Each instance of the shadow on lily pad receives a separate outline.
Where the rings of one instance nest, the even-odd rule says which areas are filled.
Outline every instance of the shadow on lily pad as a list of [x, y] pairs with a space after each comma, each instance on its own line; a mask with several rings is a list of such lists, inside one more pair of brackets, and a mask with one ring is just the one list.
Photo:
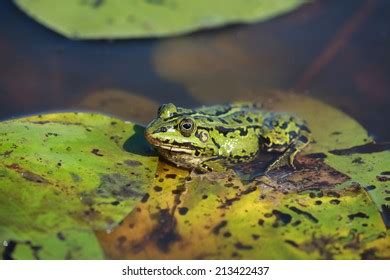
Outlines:
[[123, 149], [128, 152], [131, 153], [143, 156], [155, 156], [156, 154], [151, 147], [147, 142], [144, 136], [144, 127], [143, 127], [139, 125], [134, 125], [134, 134], [125, 141], [123, 145]]

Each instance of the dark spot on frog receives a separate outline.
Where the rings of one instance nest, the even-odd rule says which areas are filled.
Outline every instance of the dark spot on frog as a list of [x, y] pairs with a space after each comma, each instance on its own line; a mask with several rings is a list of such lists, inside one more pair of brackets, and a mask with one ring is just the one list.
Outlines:
[[256, 234], [252, 234], [253, 241], [254, 240], [258, 240], [260, 237], [260, 235]]
[[134, 167], [141, 166], [142, 164], [141, 162], [133, 160], [125, 160], [124, 162], [127, 166]]
[[242, 124], [244, 122], [242, 120], [234, 118], [232, 118], [232, 120], [239, 124]]
[[222, 118], [218, 118], [219, 122], [224, 123], [222, 124], [227, 124], [229, 123]]
[[246, 245], [241, 242], [238, 242], [234, 244], [235, 248], [239, 250], [249, 250], [253, 249], [253, 246], [249, 245]]
[[250, 123], [254, 122], [253, 121], [253, 119], [249, 117], [247, 117], [246, 120]]
[[363, 188], [367, 191], [370, 191], [376, 189], [376, 186], [372, 185], [370, 185]]
[[154, 190], [157, 192], [161, 192], [162, 191], [162, 187], [158, 186], [154, 186]]
[[318, 223], [318, 219], [315, 217], [310, 213], [302, 210], [294, 206], [290, 207], [289, 209], [296, 213], [300, 215], [302, 215], [307, 218], [311, 221], [315, 223]]
[[204, 194], [203, 196], [202, 194], [202, 199], [207, 199], [208, 197], [208, 195]]
[[165, 181], [163, 180], [165, 179], [161, 178], [157, 181], [161, 183]]
[[169, 251], [169, 247], [175, 242], [181, 240], [181, 236], [177, 233], [176, 228], [177, 222], [174, 216], [169, 213], [169, 209], [161, 209], [158, 213], [154, 214], [151, 218], [157, 221], [157, 224], [152, 231], [148, 239], [153, 241], [162, 252], [166, 253]]
[[178, 176], [175, 174], [167, 174], [166, 173], [165, 178], [170, 179], [174, 179]]
[[149, 193], [147, 193], [142, 197], [141, 201], [142, 203], [146, 203], [148, 200], [150, 196]]
[[295, 139], [298, 135], [295, 131], [291, 131], [287, 134], [289, 134], [289, 138], [291, 139]]
[[318, 200], [316, 200], [315, 203], [315, 205], [321, 205], [322, 203], [322, 201]]
[[116, 201], [118, 200], [111, 202], [111, 205], [116, 206], [120, 204], [120, 201]]
[[286, 213], [284, 213], [278, 210], [273, 210], [272, 213], [276, 218], [275, 222], [271, 225], [274, 227], [277, 227], [286, 225], [291, 222], [292, 218], [292, 216]]
[[390, 197], [386, 197], [385, 200], [386, 201], [390, 201]]
[[186, 215], [189, 209], [185, 207], [179, 207], [178, 209], [178, 213], [181, 215]]
[[363, 223], [362, 225], [363, 227], [367, 227], [369, 225], [367, 223]]
[[348, 217], [350, 220], [354, 220], [356, 218], [363, 218], [368, 219], [369, 217], [368, 215], [362, 212], [358, 212], [353, 214], [348, 215]]
[[273, 216], [273, 214], [271, 213], [266, 213], [265, 212], [264, 217], [269, 218]]
[[258, 221], [258, 225], [261, 226], [263, 226], [265, 221], [263, 219], [259, 219]]
[[383, 171], [385, 172], [381, 172], [380, 175], [386, 175], [390, 176], [390, 171]]
[[96, 154], [94, 155], [102, 157], [104, 155], [102, 154], [101, 154], [99, 149], [95, 148], [93, 149], [92, 149], [91, 153]]
[[214, 227], [212, 231], [214, 233], [212, 234], [218, 235], [220, 233], [221, 229], [225, 227], [226, 226], [228, 222], [225, 220], [222, 221]]
[[335, 205], [341, 204], [340, 203], [341, 201], [337, 199], [332, 199], [331, 201], [330, 199], [330, 204]]

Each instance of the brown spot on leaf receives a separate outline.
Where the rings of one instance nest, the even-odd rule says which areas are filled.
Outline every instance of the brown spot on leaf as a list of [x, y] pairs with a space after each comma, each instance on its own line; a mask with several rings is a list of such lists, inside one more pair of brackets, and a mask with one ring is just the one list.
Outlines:
[[333, 150], [329, 151], [331, 153], [337, 155], [350, 155], [358, 153], [366, 154], [367, 153], [373, 153], [380, 152], [388, 150], [390, 150], [390, 142], [377, 143], [371, 142], [372, 143], [363, 144], [365, 145], [356, 146], [346, 149]]
[[225, 220], [222, 221], [214, 227], [212, 231], [214, 233], [212, 234], [218, 235], [220, 233], [221, 229], [225, 227], [226, 226], [228, 222]]
[[166, 253], [169, 251], [169, 247], [175, 242], [182, 240], [176, 229], [177, 222], [175, 217], [169, 213], [169, 209], [161, 209], [158, 213], [152, 215], [152, 219], [156, 220], [157, 224], [152, 231], [150, 235], [150, 238], [162, 252]]
[[253, 246], [249, 245], [246, 245], [241, 242], [238, 242], [234, 244], [235, 248], [239, 250], [249, 250], [253, 249]]
[[96, 154], [94, 155], [102, 157], [104, 155], [102, 154], [101, 154], [99, 149], [95, 148], [93, 149], [92, 149], [91, 153]]

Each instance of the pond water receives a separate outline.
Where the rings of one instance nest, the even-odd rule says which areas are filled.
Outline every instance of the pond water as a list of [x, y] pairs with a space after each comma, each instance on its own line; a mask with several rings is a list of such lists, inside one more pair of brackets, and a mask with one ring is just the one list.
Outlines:
[[[342, 110], [357, 120], [379, 141], [389, 141], [390, 99], [390, 1], [381, 0], [318, 1], [305, 5], [291, 13], [265, 22], [249, 25], [237, 25], [215, 30], [198, 32], [185, 36], [163, 39], [124, 40], [116, 41], [72, 41], [61, 36], [36, 23], [21, 12], [9, 1], [0, 1], [1, 20], [0, 27], [0, 120], [40, 112], [86, 108], [83, 104], [97, 104], [89, 100], [95, 98], [98, 91], [115, 89], [134, 94], [148, 101], [137, 104], [137, 110], [147, 110], [150, 104], [171, 102], [184, 106], [196, 106], [207, 103], [225, 103], [228, 99], [247, 98], [272, 90], [293, 90], [300, 94], [313, 96]], [[123, 108], [117, 112], [114, 105], [108, 112], [124, 117]]]

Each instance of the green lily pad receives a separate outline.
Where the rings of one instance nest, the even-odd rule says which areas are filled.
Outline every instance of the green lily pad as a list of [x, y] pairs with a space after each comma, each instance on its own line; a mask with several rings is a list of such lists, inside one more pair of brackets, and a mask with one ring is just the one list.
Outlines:
[[43, 258], [56, 259], [73, 258], [78, 259], [82, 258], [91, 259], [105, 257], [94, 235], [95, 230], [109, 231], [120, 223], [141, 199], [153, 177], [157, 162], [157, 157], [153, 156], [143, 137], [143, 128], [128, 122], [102, 115], [86, 113], [58, 113], [11, 120], [0, 123], [0, 240], [2, 245], [0, 251], [5, 258]]
[[216, 27], [231, 23], [247, 23], [271, 18], [289, 11], [306, 2], [305, 0], [276, 0], [272, 1], [262, 0], [216, 0], [212, 1], [202, 0], [135, 0], [131, 1], [109, 0], [73, 0], [63, 1], [39, 0], [14, 0], [15, 4], [37, 21], [49, 28], [69, 38], [76, 39], [130, 38], [145, 37], [157, 37], [181, 34], [204, 28]]

